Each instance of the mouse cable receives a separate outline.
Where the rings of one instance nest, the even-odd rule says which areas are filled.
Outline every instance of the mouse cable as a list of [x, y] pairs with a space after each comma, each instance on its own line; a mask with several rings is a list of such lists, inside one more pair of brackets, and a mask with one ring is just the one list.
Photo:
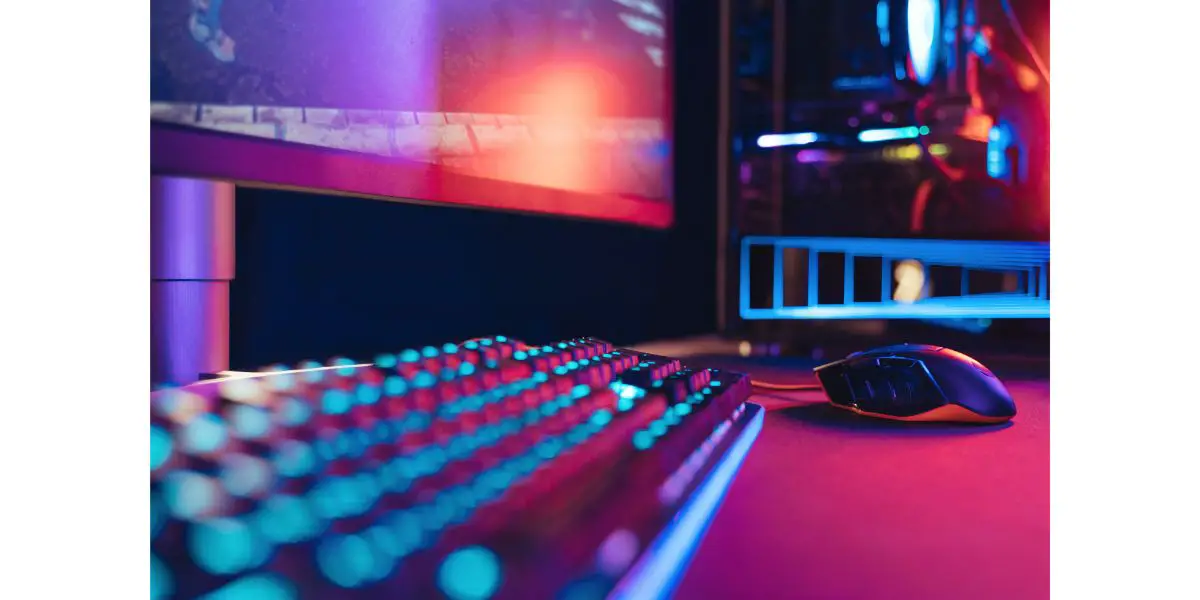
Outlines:
[[819, 391], [823, 389], [820, 384], [779, 384], [760, 381], [751, 379], [751, 383], [752, 387], [778, 391]]

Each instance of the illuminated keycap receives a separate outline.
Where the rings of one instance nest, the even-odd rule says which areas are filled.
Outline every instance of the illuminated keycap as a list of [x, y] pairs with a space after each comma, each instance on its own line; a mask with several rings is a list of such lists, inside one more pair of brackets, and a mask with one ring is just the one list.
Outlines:
[[500, 564], [495, 554], [489, 550], [480, 546], [472, 546], [455, 551], [444, 560], [438, 572], [438, 584], [442, 591], [452, 600], [488, 600], [499, 588], [502, 576]]

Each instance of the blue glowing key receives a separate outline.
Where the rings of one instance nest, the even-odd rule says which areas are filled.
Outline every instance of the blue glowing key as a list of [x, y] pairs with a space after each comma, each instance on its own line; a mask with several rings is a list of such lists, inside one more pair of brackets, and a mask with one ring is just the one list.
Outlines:
[[322, 397], [322, 410], [327, 414], [344, 414], [349, 411], [352, 405], [352, 398], [350, 394], [342, 390], [327, 390]]
[[486, 600], [492, 597], [500, 587], [502, 576], [499, 560], [493, 552], [481, 546], [472, 546], [455, 551], [445, 559], [438, 571], [438, 585], [450, 600]]
[[247, 524], [238, 519], [228, 518], [218, 518], [193, 525], [189, 538], [189, 548], [192, 556], [199, 566], [210, 573], [217, 575], [228, 575], [240, 572], [258, 565], [266, 558], [267, 550], [264, 543]]
[[391, 440], [393, 436], [392, 429], [392, 424], [389, 420], [381, 419], [374, 424], [372, 431], [372, 436], [375, 442], [385, 442]]
[[651, 447], [654, 442], [654, 437], [649, 431], [639, 431], [633, 435], [633, 446], [639, 450], [645, 450]]
[[404, 363], [414, 363], [420, 360], [420, 353], [414, 349], [406, 349], [400, 353], [399, 360]]
[[605, 426], [612, 421], [612, 413], [604, 408], [596, 412], [591, 416], [590, 421], [595, 425], [599, 427]]
[[395, 533], [388, 527], [381, 525], [377, 525], [370, 528], [363, 533], [365, 540], [376, 550], [378, 555], [393, 560], [401, 557], [402, 555], [400, 544]]
[[426, 371], [420, 371], [413, 377], [413, 385], [417, 388], [429, 388], [434, 386], [438, 380], [430, 373]]
[[164, 429], [160, 427], [151, 425], [151, 436], [150, 453], [151, 457], [150, 466], [152, 471], [157, 469], [168, 461], [173, 451], [173, 441], [169, 433]]
[[424, 540], [424, 533], [419, 517], [411, 511], [400, 511], [388, 516], [386, 524], [394, 534], [400, 558], [420, 548]]
[[402, 378], [398, 376], [390, 376], [384, 380], [384, 392], [390, 396], [396, 396], [404, 394], [408, 388], [407, 382]]
[[285, 580], [272, 575], [255, 575], [241, 578], [201, 597], [200, 600], [295, 600], [298, 596], [293, 586]]
[[309, 490], [307, 498], [310, 507], [314, 515], [320, 519], [329, 520], [337, 519], [342, 516], [342, 509], [339, 496], [335, 492], [330, 481], [326, 480], [319, 483]]
[[258, 515], [258, 526], [266, 539], [276, 544], [284, 544], [295, 543], [309, 538], [317, 533], [319, 523], [309, 506], [302, 498], [286, 495], [272, 496], [265, 501]]
[[369, 405], [376, 404], [380, 399], [382, 394], [380, 388], [376, 386], [365, 384], [357, 386], [356, 393], [356, 399], [359, 404], [364, 405]]
[[346, 377], [352, 376], [355, 370], [353, 366], [355, 364], [354, 361], [348, 358], [336, 358], [331, 366], [341, 367], [335, 370], [338, 375]]
[[241, 439], [253, 440], [264, 437], [270, 431], [270, 416], [268, 412], [259, 407], [243, 404], [239, 404], [232, 409], [232, 424], [235, 435]]
[[459, 366], [458, 372], [460, 376], [469, 376], [475, 372], [475, 366], [471, 363], [464, 363]]
[[266, 383], [269, 388], [274, 391], [284, 391], [292, 389], [294, 387], [296, 379], [294, 375], [289, 373], [282, 373], [266, 378]]
[[272, 479], [272, 475], [268, 462], [246, 455], [236, 454], [226, 458], [221, 471], [221, 479], [226, 488], [231, 494], [241, 497], [249, 497], [261, 495], [269, 489]]
[[163, 483], [162, 493], [164, 502], [172, 516], [185, 520], [193, 520], [216, 508], [222, 496], [214, 479], [192, 472], [177, 472], [170, 475]]
[[304, 424], [312, 417], [312, 409], [309, 404], [298, 398], [292, 397], [287, 399], [282, 403], [281, 416], [282, 423], [289, 427], [296, 427]]
[[151, 557], [150, 576], [150, 596], [152, 600], [164, 599], [172, 596], [174, 590], [173, 585], [173, 579], [170, 570], [156, 557], [152, 553]]
[[182, 433], [182, 445], [187, 452], [194, 454], [206, 454], [215, 452], [224, 446], [227, 440], [227, 431], [224, 423], [218, 416], [210, 414], [203, 414], [195, 417], [184, 426]]
[[376, 357], [375, 362], [376, 366], [386, 369], [390, 369], [396, 367], [398, 363], [397, 355], [385, 353]]
[[374, 570], [376, 558], [373, 548], [361, 537], [353, 535], [329, 537], [322, 541], [317, 550], [317, 561], [319, 569], [330, 581], [342, 587], [351, 588], [360, 586]]
[[286, 440], [281, 442], [275, 457], [275, 467], [280, 474], [286, 477], [301, 477], [307, 475], [313, 471], [316, 465], [316, 457], [312, 447], [306, 443], [295, 440]]
[[442, 352], [448, 354], [457, 352], [458, 348], [455, 344], [447, 343], [442, 346]]

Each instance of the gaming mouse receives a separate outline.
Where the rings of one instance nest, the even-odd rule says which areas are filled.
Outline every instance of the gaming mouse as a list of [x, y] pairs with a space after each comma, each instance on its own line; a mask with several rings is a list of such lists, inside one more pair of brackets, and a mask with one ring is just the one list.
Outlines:
[[817, 367], [814, 371], [829, 400], [836, 406], [864, 415], [904, 421], [922, 421], [996, 423], [1008, 421], [1016, 415], [1015, 403], [1002, 382], [989, 370], [973, 358], [948, 348], [927, 345], [901, 344], [852, 354], [843, 359]]

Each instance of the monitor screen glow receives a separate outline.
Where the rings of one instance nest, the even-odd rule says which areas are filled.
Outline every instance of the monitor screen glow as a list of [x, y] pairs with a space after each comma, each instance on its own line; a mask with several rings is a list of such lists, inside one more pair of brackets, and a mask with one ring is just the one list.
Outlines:
[[152, 0], [151, 5], [151, 78], [152, 172], [229, 180], [244, 184], [303, 189], [380, 198], [546, 213], [664, 227], [672, 222], [671, 166], [670, 17], [667, 0]]

